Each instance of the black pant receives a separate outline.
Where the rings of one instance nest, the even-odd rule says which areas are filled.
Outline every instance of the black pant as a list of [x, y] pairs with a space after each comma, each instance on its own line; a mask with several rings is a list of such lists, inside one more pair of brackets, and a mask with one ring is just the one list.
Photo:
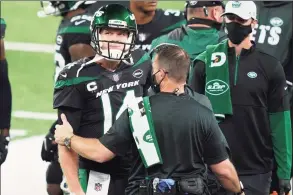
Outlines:
[[[269, 173], [255, 175], [241, 176], [239, 176], [240, 181], [242, 182], [244, 187], [245, 193], [245, 195], [269, 195], [270, 191], [270, 187], [272, 172], [267, 172]], [[222, 189], [216, 194], [218, 195], [234, 195], [234, 193], [227, 192], [226, 190]]]
[[125, 194], [125, 190], [128, 183], [128, 178], [119, 179], [113, 178], [111, 178], [109, 188], [108, 195], [123, 195]]

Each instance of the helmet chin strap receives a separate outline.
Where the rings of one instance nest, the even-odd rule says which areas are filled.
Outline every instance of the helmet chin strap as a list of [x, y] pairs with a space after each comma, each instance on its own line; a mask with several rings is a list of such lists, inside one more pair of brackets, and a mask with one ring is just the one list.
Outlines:
[[101, 48], [100, 52], [101, 51], [103, 56], [108, 56], [109, 59], [106, 60], [115, 61], [121, 61], [121, 58], [123, 58], [125, 54], [122, 54], [124, 53], [120, 50], [114, 49], [110, 49], [110, 53], [107, 49], [103, 50]]

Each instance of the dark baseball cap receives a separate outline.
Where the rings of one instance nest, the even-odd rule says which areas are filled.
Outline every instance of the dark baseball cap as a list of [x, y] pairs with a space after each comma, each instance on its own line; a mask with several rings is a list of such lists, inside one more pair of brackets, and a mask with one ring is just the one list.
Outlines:
[[223, 2], [224, 1], [186, 1], [186, 7], [190, 8], [194, 8], [205, 7], [203, 6], [207, 7], [220, 6], [224, 7], [225, 6]]

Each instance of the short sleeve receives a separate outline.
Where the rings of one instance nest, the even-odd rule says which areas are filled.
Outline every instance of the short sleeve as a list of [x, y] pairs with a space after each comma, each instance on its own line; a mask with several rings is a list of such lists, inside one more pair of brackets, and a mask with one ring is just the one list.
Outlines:
[[229, 158], [230, 150], [228, 146], [227, 142], [222, 132], [219, 127], [215, 117], [213, 116], [212, 115], [210, 123], [210, 127], [207, 129], [203, 143], [204, 153], [204, 161], [209, 165], [211, 165], [219, 163]]
[[126, 110], [115, 122], [114, 124], [106, 134], [99, 139], [101, 143], [111, 151], [118, 156], [124, 156], [130, 149], [131, 144], [133, 143], [132, 140], [132, 136], [129, 121], [128, 111]]

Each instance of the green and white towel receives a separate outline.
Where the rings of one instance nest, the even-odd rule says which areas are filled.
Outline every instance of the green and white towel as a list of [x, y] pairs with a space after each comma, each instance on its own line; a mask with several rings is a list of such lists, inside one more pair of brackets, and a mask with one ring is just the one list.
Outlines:
[[205, 95], [210, 99], [216, 118], [225, 118], [225, 115], [232, 115], [233, 113], [232, 108], [230, 88], [229, 75], [228, 52], [228, 43], [226, 39], [220, 43], [216, 45], [208, 45], [206, 51], [199, 55], [195, 60], [199, 60], [204, 62], [206, 66], [206, 74]]
[[128, 102], [128, 109], [131, 128], [133, 136], [135, 141], [143, 163], [146, 168], [147, 168], [156, 164], [161, 164], [163, 163], [155, 132], [153, 122], [150, 103], [149, 101], [149, 97], [143, 97], [145, 98], [139, 97], [141, 98], [136, 98]]

